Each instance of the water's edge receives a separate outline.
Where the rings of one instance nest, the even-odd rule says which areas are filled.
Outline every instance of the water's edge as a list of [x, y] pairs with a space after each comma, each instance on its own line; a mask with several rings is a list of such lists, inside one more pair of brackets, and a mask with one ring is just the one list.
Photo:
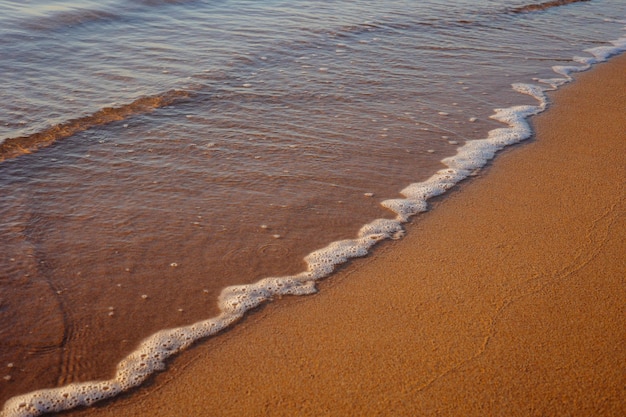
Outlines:
[[456, 155], [440, 161], [448, 167], [438, 171], [426, 181], [411, 184], [401, 191], [403, 198], [382, 201], [382, 205], [396, 214], [396, 219], [377, 219], [363, 226], [355, 239], [337, 241], [306, 256], [307, 270], [291, 276], [265, 278], [253, 284], [226, 287], [221, 293], [218, 302], [221, 313], [215, 317], [186, 326], [160, 331], [145, 339], [135, 351], [118, 363], [115, 377], [109, 380], [74, 383], [62, 387], [40, 390], [13, 397], [6, 402], [0, 416], [6, 417], [23, 416], [34, 416], [71, 409], [80, 406], [88, 406], [140, 385], [156, 372], [166, 369], [165, 361], [172, 356], [179, 353], [200, 339], [215, 335], [238, 321], [248, 311], [277, 296], [286, 295], [303, 295], [316, 293], [316, 281], [330, 276], [337, 266], [346, 263], [349, 259], [365, 256], [374, 245], [384, 240], [401, 238], [404, 233], [402, 225], [415, 215], [427, 210], [427, 200], [442, 194], [486, 165], [501, 149], [530, 138], [532, 132], [527, 119], [545, 110], [548, 104], [545, 92], [553, 90], [572, 80], [571, 73], [585, 71], [594, 65], [626, 50], [626, 37], [608, 42], [613, 46], [603, 46], [586, 50], [592, 57], [573, 57], [572, 65], [552, 67], [559, 78], [536, 80], [543, 85], [529, 84], [512, 84], [514, 91], [534, 97], [540, 103], [536, 106], [524, 105], [495, 110], [491, 118], [509, 126], [491, 130], [487, 138], [470, 141], [458, 149]]

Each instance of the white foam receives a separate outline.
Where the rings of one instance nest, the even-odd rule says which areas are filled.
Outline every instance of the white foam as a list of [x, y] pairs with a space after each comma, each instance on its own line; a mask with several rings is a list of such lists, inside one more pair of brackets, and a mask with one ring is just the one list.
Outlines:
[[588, 70], [594, 64], [605, 61], [612, 56], [620, 53], [626, 50], [626, 37], [608, 42], [614, 46], [605, 45], [584, 50], [592, 56], [585, 57], [577, 56], [573, 57], [573, 61], [580, 64], [579, 66], [572, 65], [568, 66], [556, 66], [552, 67], [553, 71], [562, 76], [564, 78], [552, 79], [544, 79], [539, 81], [550, 85], [555, 88], [572, 80], [571, 74], [575, 72], [580, 72]]
[[[467, 142], [457, 150], [457, 154], [441, 161], [447, 168], [440, 170], [425, 181], [411, 184], [400, 192], [405, 198], [383, 200], [382, 205], [397, 214], [395, 219], [377, 219], [362, 227], [357, 238], [335, 242], [306, 256], [307, 270], [297, 275], [282, 277], [269, 277], [252, 284], [227, 287], [222, 292], [217, 303], [222, 313], [216, 317], [187, 326], [173, 329], [162, 330], [145, 339], [138, 348], [119, 363], [115, 377], [111, 380], [76, 383], [61, 387], [36, 391], [11, 398], [6, 402], [0, 415], [4, 417], [32, 417], [82, 406], [88, 406], [139, 385], [154, 373], [166, 369], [165, 360], [188, 347], [197, 340], [214, 335], [239, 320], [245, 312], [277, 296], [286, 295], [303, 295], [316, 293], [315, 282], [331, 274], [335, 268], [353, 258], [365, 256], [376, 243], [386, 239], [397, 239], [403, 235], [402, 223], [407, 222], [410, 217], [427, 210], [427, 200], [444, 193], [487, 163], [502, 148], [529, 138], [532, 132], [526, 118], [544, 110], [547, 105], [545, 91], [550, 88], [527, 84], [513, 84], [513, 90], [535, 97], [540, 103], [536, 106], [516, 106], [504, 109], [497, 109], [491, 117], [509, 126], [490, 131], [487, 138]], [[626, 37], [611, 42], [612, 47], [604, 46], [587, 50], [593, 57], [573, 59], [583, 66], [557, 66], [552, 69], [564, 78], [551, 79], [546, 83], [555, 87], [571, 80], [570, 73], [588, 69], [594, 63], [603, 61], [626, 49]]]

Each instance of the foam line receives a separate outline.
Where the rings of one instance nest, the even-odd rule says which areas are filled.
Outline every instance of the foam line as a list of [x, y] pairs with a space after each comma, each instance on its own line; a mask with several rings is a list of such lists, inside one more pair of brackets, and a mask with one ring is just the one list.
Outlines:
[[58, 412], [81, 406], [88, 406], [138, 386], [153, 374], [166, 368], [166, 360], [182, 351], [198, 340], [212, 336], [235, 323], [248, 311], [277, 296], [286, 295], [305, 295], [317, 292], [315, 282], [329, 276], [335, 268], [353, 258], [365, 256], [374, 245], [383, 240], [401, 238], [404, 233], [402, 224], [408, 221], [410, 217], [427, 210], [427, 200], [435, 196], [441, 195], [490, 161], [500, 149], [530, 138], [532, 131], [526, 119], [545, 110], [547, 106], [547, 98], [544, 92], [571, 80], [570, 72], [587, 70], [595, 63], [603, 61], [613, 55], [626, 50], [626, 37], [611, 42], [614, 47], [600, 47], [587, 50], [594, 57], [574, 59], [583, 66], [554, 67], [555, 72], [565, 77], [551, 80], [549, 87], [527, 84], [512, 84], [514, 90], [534, 97], [539, 102], [537, 106], [524, 105], [495, 110], [492, 118], [509, 126], [492, 130], [485, 139], [470, 141], [458, 148], [456, 155], [441, 160], [448, 167], [438, 171], [426, 181], [411, 184], [400, 192], [405, 198], [382, 201], [382, 205], [397, 214], [395, 219], [378, 219], [360, 228], [357, 238], [334, 242], [306, 256], [307, 270], [296, 275], [281, 277], [269, 277], [252, 284], [226, 287], [222, 292], [218, 300], [221, 315], [187, 326], [159, 331], [142, 341], [137, 349], [119, 363], [115, 377], [109, 380], [69, 384], [62, 387], [40, 390], [14, 397], [6, 402], [0, 416], [5, 417], [33, 417], [52, 412]]

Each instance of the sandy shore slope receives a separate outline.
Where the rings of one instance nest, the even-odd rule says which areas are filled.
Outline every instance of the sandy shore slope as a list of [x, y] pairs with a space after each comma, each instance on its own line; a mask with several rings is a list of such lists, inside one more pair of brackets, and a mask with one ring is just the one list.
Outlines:
[[384, 244], [369, 257], [352, 264], [322, 284], [319, 295], [272, 303], [251, 315], [239, 325], [219, 337], [202, 343], [169, 364], [169, 369], [148, 386], [122, 398], [71, 415], [108, 416], [370, 416], [377, 415], [394, 416], [626, 416], [626, 145], [626, 53], [584, 74], [552, 96], [553, 106], [532, 121], [537, 133], [533, 140], [502, 153], [491, 167], [435, 204], [435, 209], [414, 219], [404, 240]]

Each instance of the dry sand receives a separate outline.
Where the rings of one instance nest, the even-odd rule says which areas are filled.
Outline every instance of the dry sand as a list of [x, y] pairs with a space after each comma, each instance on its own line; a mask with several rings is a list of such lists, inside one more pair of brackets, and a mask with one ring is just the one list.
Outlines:
[[532, 120], [537, 135], [531, 141], [502, 153], [479, 177], [465, 183], [435, 205], [435, 209], [415, 219], [403, 240], [384, 244], [369, 257], [355, 262], [322, 284], [319, 295], [275, 302], [248, 316], [240, 325], [216, 338], [204, 341], [169, 364], [169, 370], [130, 395], [74, 414], [94, 416], [353, 416], [626, 416], [626, 234], [624, 217], [626, 177], [626, 53], [582, 75], [552, 96], [554, 103], [548, 111]]

